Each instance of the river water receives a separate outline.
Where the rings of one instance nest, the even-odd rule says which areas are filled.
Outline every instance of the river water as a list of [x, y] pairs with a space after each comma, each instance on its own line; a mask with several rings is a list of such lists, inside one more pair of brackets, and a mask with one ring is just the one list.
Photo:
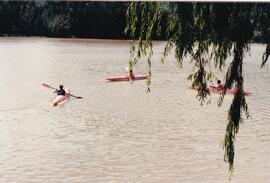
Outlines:
[[[264, 50], [264, 45], [252, 44], [250, 52], [246, 55], [244, 64], [245, 80], [245, 88], [254, 94], [246, 98], [249, 105], [251, 117], [241, 124], [236, 143], [235, 172], [229, 182], [228, 164], [223, 162], [223, 154], [222, 143], [225, 131], [227, 112], [233, 96], [227, 95], [222, 106], [217, 108], [218, 94], [211, 95], [211, 104], [201, 106], [196, 97], [196, 92], [188, 89], [189, 83], [186, 79], [192, 68], [188, 64], [184, 64], [183, 69], [177, 69], [172, 54], [165, 64], [161, 64], [159, 58], [163, 50], [164, 42], [155, 42], [152, 70], [153, 74], [151, 93], [146, 93], [146, 81], [124, 82], [118, 82], [110, 83], [105, 81], [106, 76], [125, 75], [129, 57], [129, 41], [73, 39], [33, 38], [0, 38], [0, 171], [0, 182], [7, 183], [108, 183], [138, 182], [147, 183], [177, 183], [181, 182], [190, 183], [252, 183], [256, 182], [265, 183], [270, 182], [270, 115], [269, 111], [270, 105], [270, 65], [260, 70], [261, 57]], [[65, 88], [69, 88], [74, 95], [82, 96], [83, 100], [71, 98], [68, 102], [53, 108], [50, 102], [54, 96], [51, 89], [43, 87], [41, 83], [47, 83], [56, 87], [60, 84], [64, 84]], [[134, 72], [147, 73], [147, 68], [146, 60], [138, 63]], [[224, 73], [216, 72], [218, 76], [224, 77]], [[184, 63], [190, 63], [188, 59]]]

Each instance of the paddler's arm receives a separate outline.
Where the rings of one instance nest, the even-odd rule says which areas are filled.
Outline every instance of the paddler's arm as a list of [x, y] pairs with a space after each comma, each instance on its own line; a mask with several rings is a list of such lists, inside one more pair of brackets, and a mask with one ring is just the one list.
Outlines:
[[218, 87], [213, 86], [209, 86], [209, 88], [219, 89], [218, 88]]

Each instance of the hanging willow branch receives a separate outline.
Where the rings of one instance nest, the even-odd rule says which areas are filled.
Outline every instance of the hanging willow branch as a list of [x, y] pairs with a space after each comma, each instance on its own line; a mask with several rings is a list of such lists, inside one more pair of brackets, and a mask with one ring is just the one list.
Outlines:
[[226, 76], [226, 81], [224, 86], [225, 90], [232, 87], [232, 84], [235, 83], [237, 91], [235, 95], [234, 96], [231, 106], [228, 113], [228, 123], [226, 128], [226, 132], [224, 140], [224, 147], [225, 151], [224, 158], [225, 161], [229, 162], [229, 169], [233, 172], [234, 156], [234, 145], [235, 137], [239, 130], [239, 125], [243, 120], [241, 115], [243, 109], [246, 113], [247, 117], [249, 116], [248, 113], [248, 107], [246, 102], [245, 99], [243, 88], [243, 75], [242, 77], [243, 72], [242, 69], [245, 46], [248, 46], [246, 45], [238, 42], [235, 44], [234, 53], [234, 58], [230, 66]]
[[[194, 71], [188, 77], [192, 82], [192, 86], [197, 88], [199, 101], [203, 104], [210, 93], [207, 89], [207, 82], [214, 77], [209, 66], [213, 61], [215, 67], [223, 70], [227, 59], [233, 54], [233, 59], [228, 68], [225, 79], [225, 89], [219, 100], [218, 105], [221, 105], [227, 90], [235, 86], [236, 90], [232, 103], [228, 112], [228, 122], [224, 139], [224, 160], [229, 163], [229, 170], [233, 172], [235, 149], [235, 139], [238, 132], [240, 123], [243, 121], [242, 112], [245, 112], [247, 118], [249, 115], [248, 108], [244, 94], [243, 61], [245, 53], [249, 51], [249, 42], [252, 38], [255, 30], [260, 31], [264, 42], [268, 43], [262, 60], [262, 67], [270, 57], [270, 14], [270, 4], [256, 4], [218, 3], [183, 3], [169, 2], [169, 11], [163, 12], [167, 3], [149, 2], [132, 2], [127, 11], [127, 24], [125, 32], [129, 34], [133, 41], [131, 43], [131, 54], [130, 65], [134, 66], [142, 56], [147, 56], [150, 77], [151, 75], [151, 57], [153, 53], [152, 44], [152, 38], [156, 32], [160, 32], [161, 17], [166, 15], [165, 21], [167, 22], [166, 33], [167, 44], [165, 46], [161, 60], [163, 64], [173, 49], [174, 51], [177, 65], [180, 69], [184, 58], [189, 58], [194, 65]], [[149, 92], [150, 79], [147, 83]]]
[[267, 4], [258, 4], [256, 5], [256, 9], [254, 10], [255, 14], [254, 20], [255, 19], [257, 23], [258, 30], [261, 35], [263, 42], [267, 44], [265, 51], [262, 57], [262, 61], [261, 68], [263, 68], [268, 60], [270, 55], [270, 23], [269, 18], [270, 20], [270, 13], [269, 15], [270, 9], [270, 5], [269, 3]]
[[263, 68], [267, 61], [270, 55], [270, 43], [269, 43], [266, 48], [264, 55], [263, 53], [261, 68]]
[[[152, 37], [160, 34], [161, 9], [159, 3], [155, 2], [132, 2], [129, 7], [126, 14], [127, 20], [127, 24], [124, 32], [130, 36], [132, 40], [131, 45], [130, 53], [131, 57], [129, 63], [130, 70], [136, 65], [141, 56], [146, 56], [148, 65], [148, 72], [149, 76], [147, 80], [148, 92], [150, 91], [151, 78], [152, 74], [151, 72], [152, 58], [153, 52]], [[139, 41], [135, 44], [136, 39]]]

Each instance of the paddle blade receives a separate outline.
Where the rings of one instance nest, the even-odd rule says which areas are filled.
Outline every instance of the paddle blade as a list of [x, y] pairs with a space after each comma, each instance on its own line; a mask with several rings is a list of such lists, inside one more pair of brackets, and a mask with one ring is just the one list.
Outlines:
[[51, 87], [51, 86], [45, 83], [42, 83], [42, 86], [49, 88]]
[[82, 99], [82, 97], [78, 96], [79, 97], [75, 97], [78, 99]]

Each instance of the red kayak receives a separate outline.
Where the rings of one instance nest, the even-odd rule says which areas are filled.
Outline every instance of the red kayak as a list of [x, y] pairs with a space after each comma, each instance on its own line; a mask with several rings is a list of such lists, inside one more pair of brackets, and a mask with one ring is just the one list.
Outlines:
[[70, 91], [68, 91], [68, 93], [67, 91], [65, 95], [58, 95], [54, 98], [52, 102], [53, 106], [57, 106], [59, 103], [69, 99], [70, 95], [69, 96]]
[[[215, 93], [219, 93], [219, 94], [223, 93], [224, 90], [220, 89], [216, 89], [218, 88], [214, 86], [209, 86], [208, 88], [209, 92]], [[235, 88], [227, 89], [226, 93], [229, 94], [235, 94], [237, 92], [237, 88], [233, 87]], [[248, 92], [244, 91], [243, 94], [247, 96], [251, 95], [251, 92]]]
[[[212, 93], [217, 93], [222, 94], [224, 90], [218, 89], [216, 88], [218, 87], [213, 86], [209, 86], [208, 89], [209, 92]], [[228, 89], [226, 92], [226, 94], [235, 94], [237, 90], [236, 88], [231, 88], [233, 89]], [[248, 96], [252, 94], [253, 93], [244, 91], [244, 95]], [[189, 86], [190, 89], [196, 90], [198, 89]]]
[[[125, 76], [117, 76], [107, 77], [106, 80], [114, 82], [112, 81], [129, 81], [129, 79], [128, 75], [123, 75]], [[150, 75], [140, 74], [134, 74], [134, 78], [133, 76], [132, 80], [141, 80], [148, 79], [146, 78]]]

